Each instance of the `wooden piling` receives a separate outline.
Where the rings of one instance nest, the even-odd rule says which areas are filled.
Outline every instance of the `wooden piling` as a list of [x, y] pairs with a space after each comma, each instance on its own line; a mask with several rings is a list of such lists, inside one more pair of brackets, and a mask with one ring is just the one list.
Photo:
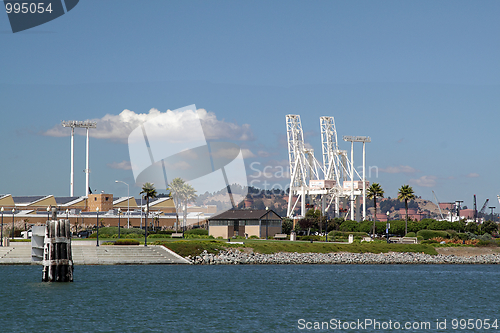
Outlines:
[[42, 282], [73, 282], [73, 266], [71, 246], [71, 239], [70, 224], [69, 220], [51, 220], [46, 222], [44, 245], [43, 274]]

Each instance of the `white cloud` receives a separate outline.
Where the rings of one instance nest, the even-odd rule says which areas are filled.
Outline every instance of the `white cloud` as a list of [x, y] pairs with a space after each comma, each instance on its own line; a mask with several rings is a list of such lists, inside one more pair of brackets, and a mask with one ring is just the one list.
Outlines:
[[[208, 112], [204, 109], [192, 110], [184, 108], [181, 110], [161, 112], [153, 108], [147, 113], [139, 113], [126, 109], [117, 115], [107, 114], [103, 117], [99, 119], [90, 119], [97, 122], [97, 128], [89, 130], [89, 135], [94, 138], [116, 140], [126, 143], [130, 133], [140, 125], [150, 120], [154, 119], [155, 127], [157, 131], [147, 133], [148, 138], [153, 139], [158, 136], [164, 138], [167, 136], [173, 140], [172, 142], [179, 141], [193, 141], [193, 134], [198, 134], [199, 122], [201, 121], [206, 139], [216, 140], [219, 139], [242, 140], [252, 140], [254, 136], [249, 124], [239, 125], [222, 120], [218, 120], [214, 112]], [[58, 124], [41, 134], [56, 137], [70, 136], [70, 130]], [[85, 135], [84, 131], [75, 130], [76, 134]]]
[[410, 184], [419, 186], [424, 187], [433, 187], [436, 185], [436, 181], [437, 177], [435, 176], [423, 176], [417, 179], [410, 179], [409, 182]]
[[261, 157], [269, 157], [271, 154], [269, 152], [262, 150], [260, 150], [256, 153]]
[[380, 167], [379, 172], [381, 172], [393, 174], [401, 173], [405, 173], [409, 174], [418, 172], [418, 170], [417, 170], [412, 167], [408, 166], [401, 165], [399, 166], [390, 166], [386, 168], [381, 168]]
[[132, 169], [131, 163], [128, 161], [123, 161], [121, 162], [115, 162], [107, 164], [107, 166], [113, 169], [130, 170]]
[[465, 176], [468, 178], [478, 178], [479, 176], [479, 174], [475, 173], [469, 173], [469, 174]]

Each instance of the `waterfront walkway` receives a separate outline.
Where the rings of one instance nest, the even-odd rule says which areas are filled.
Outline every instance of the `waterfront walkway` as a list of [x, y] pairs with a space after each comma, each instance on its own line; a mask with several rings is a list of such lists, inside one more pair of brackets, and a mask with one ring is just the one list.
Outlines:
[[[132, 264], [189, 264], [189, 261], [180, 256], [161, 245], [135, 246], [102, 246], [96, 247], [94, 243], [86, 242], [74, 242], [72, 245], [72, 254], [74, 265], [109, 265]], [[27, 242], [12, 242], [9, 247], [0, 247], [0, 265], [31, 264], [42, 264], [42, 262], [31, 262], [31, 243]]]

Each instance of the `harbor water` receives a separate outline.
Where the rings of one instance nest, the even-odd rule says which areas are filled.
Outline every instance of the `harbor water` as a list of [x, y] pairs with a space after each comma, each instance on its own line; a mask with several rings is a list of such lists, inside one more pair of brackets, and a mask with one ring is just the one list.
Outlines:
[[0, 323], [2, 332], [302, 332], [306, 331], [369, 332], [397, 331], [416, 332], [455, 332], [500, 331], [500, 300], [498, 290], [500, 283], [500, 266], [496, 265], [261, 265], [207, 266], [167, 265], [119, 266], [75, 266], [74, 283], [41, 283], [41, 266], [0, 266]]

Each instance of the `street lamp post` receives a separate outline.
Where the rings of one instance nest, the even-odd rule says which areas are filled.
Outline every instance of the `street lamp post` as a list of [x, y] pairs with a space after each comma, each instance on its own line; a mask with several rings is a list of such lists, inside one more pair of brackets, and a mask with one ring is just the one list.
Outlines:
[[144, 246], [147, 247], [147, 239], [148, 229], [147, 231], [148, 227], [148, 216], [149, 210], [148, 212], [148, 207], [146, 207], [145, 210], [145, 242]]
[[390, 213], [388, 210], [386, 213], [387, 217], [386, 228], [386, 230], [387, 243], [389, 243], [389, 228], [390, 224], [389, 221]]
[[97, 224], [97, 241], [96, 245], [98, 248], [99, 244], [99, 207], [96, 208], [97, 218], [96, 220]]
[[13, 208], [12, 211], [12, 231], [11, 235], [12, 237], [12, 241], [14, 238], [14, 222], [15, 208]]
[[268, 219], [268, 214], [267, 216], [268, 211], [268, 207], [266, 207], [266, 240], [268, 240], [268, 222], [269, 224]]
[[49, 205], [46, 210], [47, 210], [47, 220], [50, 220], [50, 212], [51, 208]]
[[326, 217], [325, 218], [325, 241], [328, 242], [328, 221]]
[[121, 208], [118, 208], [118, 214], [119, 218], [118, 223], [118, 238], [120, 238], [120, 220]]
[[1, 234], [0, 238], [1, 236], [0, 246], [3, 246], [3, 221], [4, 207], [1, 207]]
[[127, 227], [129, 230], [130, 226], [130, 212], [129, 205], [130, 201], [129, 188], [129, 184], [126, 183], [122, 181], [116, 180], [115, 179], [115, 183], [125, 183], [123, 184], [127, 185], [128, 190], [127, 205]]

